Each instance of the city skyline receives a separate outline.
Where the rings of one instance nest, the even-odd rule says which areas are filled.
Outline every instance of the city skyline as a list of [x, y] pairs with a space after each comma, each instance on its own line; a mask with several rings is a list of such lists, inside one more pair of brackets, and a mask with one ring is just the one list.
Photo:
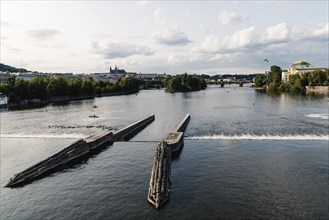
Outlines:
[[[129, 1], [120, 2], [114, 1], [73, 1], [19, 2], [1, 1], [1, 63], [17, 67], [44, 72], [72, 72], [77, 73], [108, 72], [110, 67], [115, 65], [128, 71], [148, 73], [152, 72], [174, 74], [183, 72], [211, 74], [243, 74], [264, 72], [272, 65], [277, 65], [285, 69], [295, 60], [306, 60], [318, 67], [328, 67], [328, 35], [329, 27], [328, 18], [329, 14], [327, 1], [214, 1], [203, 2], [199, 1], [178, 1], [173, 2]], [[270, 62], [263, 62], [266, 58]]]

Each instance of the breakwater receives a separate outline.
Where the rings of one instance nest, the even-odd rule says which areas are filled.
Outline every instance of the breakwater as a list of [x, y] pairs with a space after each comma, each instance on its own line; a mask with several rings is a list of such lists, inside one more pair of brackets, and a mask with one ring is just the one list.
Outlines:
[[73, 143], [59, 152], [36, 164], [13, 176], [9, 181], [6, 187], [13, 187], [23, 185], [33, 181], [34, 180], [42, 177], [62, 169], [68, 167], [76, 161], [84, 157], [88, 157], [93, 152], [100, 149], [105, 146], [110, 145], [114, 142], [118, 140], [128, 140], [155, 120], [154, 114], [144, 119], [136, 122], [114, 133], [110, 131], [111, 132], [100, 132], [79, 140]]
[[180, 151], [183, 145], [183, 136], [186, 128], [190, 120], [190, 116], [188, 113], [184, 118], [178, 125], [173, 132], [169, 133], [165, 138], [161, 140], [156, 149], [151, 175], [147, 199], [156, 208], [158, 208], [162, 205], [169, 200], [170, 196], [171, 182], [170, 178], [171, 170], [171, 164], [172, 154]]

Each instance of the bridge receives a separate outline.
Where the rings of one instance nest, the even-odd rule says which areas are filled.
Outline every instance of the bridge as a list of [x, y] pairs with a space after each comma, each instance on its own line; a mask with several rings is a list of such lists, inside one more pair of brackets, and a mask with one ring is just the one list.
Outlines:
[[229, 85], [233, 84], [237, 84], [241, 87], [243, 87], [244, 84], [252, 83], [252, 80], [229, 80], [225, 81], [223, 80], [219, 80], [221, 81], [211, 82], [207, 82], [207, 84], [214, 85], [220, 85], [221, 87], [225, 87], [223, 86], [227, 84]]

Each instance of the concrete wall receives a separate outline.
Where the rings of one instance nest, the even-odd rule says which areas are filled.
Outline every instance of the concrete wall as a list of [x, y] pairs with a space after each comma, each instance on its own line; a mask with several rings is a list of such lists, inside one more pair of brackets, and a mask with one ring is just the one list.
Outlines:
[[329, 92], [329, 86], [306, 86], [306, 91], [309, 92], [321, 92], [321, 93], [325, 92]]

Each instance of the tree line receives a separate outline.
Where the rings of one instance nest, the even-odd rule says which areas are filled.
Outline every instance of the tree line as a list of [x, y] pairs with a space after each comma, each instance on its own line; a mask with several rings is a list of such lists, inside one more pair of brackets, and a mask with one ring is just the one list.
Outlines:
[[306, 93], [306, 86], [329, 86], [329, 70], [324, 71], [318, 70], [307, 72], [302, 74], [298, 74], [290, 75], [287, 83], [282, 82], [282, 71], [281, 67], [275, 65], [271, 67], [269, 72], [265, 74], [259, 74], [254, 78], [254, 82], [256, 87], [260, 87], [265, 89], [269, 92], [279, 92], [302, 93]]
[[206, 88], [207, 87], [206, 83], [204, 79], [198, 76], [194, 75], [189, 75], [186, 73], [183, 74], [175, 76], [168, 76], [165, 80], [165, 88], [167, 92], [173, 92], [171, 93], [178, 92], [184, 92], [202, 90]]
[[85, 79], [75, 78], [70, 78], [59, 76], [36, 77], [28, 81], [19, 78], [15, 76], [10, 76], [6, 83], [0, 83], [0, 92], [8, 96], [11, 103], [17, 103], [23, 99], [39, 99], [46, 100], [52, 97], [65, 96], [75, 97], [82, 96], [93, 96], [121, 92], [135, 92], [139, 90], [139, 80], [132, 77], [127, 77], [119, 79], [115, 84], [105, 81], [101, 81], [97, 82], [91, 76]]

